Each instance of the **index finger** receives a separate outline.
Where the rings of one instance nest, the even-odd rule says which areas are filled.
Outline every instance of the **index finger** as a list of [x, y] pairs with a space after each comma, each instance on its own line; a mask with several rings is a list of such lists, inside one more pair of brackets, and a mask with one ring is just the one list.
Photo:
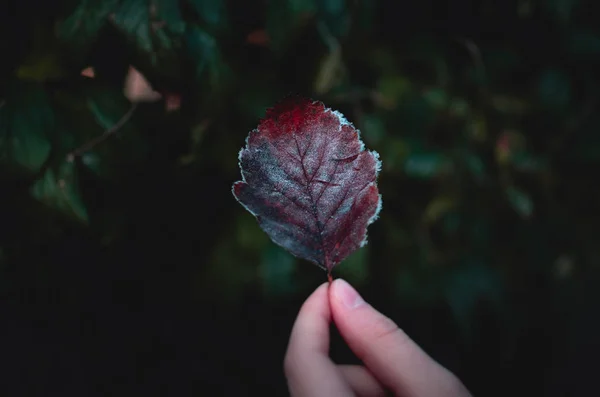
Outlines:
[[329, 307], [328, 290], [328, 284], [324, 283], [307, 299], [301, 308], [293, 327], [284, 362], [284, 369], [288, 382], [288, 386], [292, 396], [338, 396], [353, 395], [350, 387], [343, 379], [336, 366], [329, 358], [329, 329], [331, 321], [331, 312]]

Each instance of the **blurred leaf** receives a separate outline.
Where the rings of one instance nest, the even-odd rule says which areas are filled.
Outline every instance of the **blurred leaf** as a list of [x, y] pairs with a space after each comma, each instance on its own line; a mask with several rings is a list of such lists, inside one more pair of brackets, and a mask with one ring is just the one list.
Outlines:
[[61, 56], [55, 52], [48, 52], [41, 54], [35, 54], [27, 59], [16, 71], [16, 76], [21, 80], [36, 82], [43, 82], [62, 79], [66, 74], [61, 63]]
[[193, 128], [190, 135], [191, 143], [190, 152], [180, 157], [179, 162], [182, 165], [188, 165], [192, 163], [197, 160], [197, 154], [200, 149], [205, 136], [211, 124], [209, 120], [200, 123]]
[[109, 16], [117, 7], [119, 0], [80, 0], [77, 6], [70, 15], [58, 24], [57, 29], [57, 35], [59, 39], [78, 48], [91, 46], [98, 36], [101, 29], [108, 21]]
[[[123, 174], [123, 167], [128, 168], [142, 160], [148, 153], [148, 142], [132, 119], [141, 108], [133, 109], [131, 104], [125, 97], [121, 90], [102, 84], [91, 82], [81, 94], [65, 100], [63, 104], [64, 108], [62, 113], [64, 131], [61, 135], [62, 145], [70, 152], [98, 138], [108, 131], [117, 128], [116, 132], [103, 141], [86, 150], [81, 156], [82, 163], [95, 174], [102, 178], [112, 179]], [[81, 107], [75, 105], [72, 101], [80, 101]]]
[[47, 23], [38, 22], [33, 29], [31, 41], [29, 44], [26, 57], [18, 67], [16, 71], [16, 75], [18, 79], [32, 82], [43, 82], [60, 80], [66, 76], [66, 71], [63, 64], [64, 60], [64, 56], [60, 51], [59, 45]]
[[375, 146], [379, 144], [386, 139], [386, 128], [383, 121], [379, 115], [373, 114], [367, 114], [362, 117], [362, 127], [361, 132], [365, 139], [367, 143], [371, 144]]
[[271, 244], [266, 234], [262, 232], [252, 216], [244, 213], [237, 217], [232, 229], [228, 230], [218, 241], [200, 275], [198, 288], [202, 290], [211, 290], [222, 299], [234, 303], [244, 291], [245, 287], [256, 282], [260, 274], [261, 258], [265, 250]]
[[324, 94], [328, 92], [339, 83], [344, 71], [344, 66], [342, 62], [342, 56], [341, 47], [337, 46], [334, 50], [329, 52], [324, 58], [320, 66], [315, 80], [314, 89], [315, 92], [320, 95]]
[[186, 44], [187, 54], [195, 65], [196, 77], [199, 79], [206, 74], [210, 83], [213, 87], [218, 84], [222, 76], [224, 66], [221, 61], [218, 47], [215, 39], [206, 32], [195, 26], [188, 26], [186, 33]]
[[327, 27], [329, 32], [338, 38], [347, 34], [350, 23], [350, 15], [349, 15], [345, 0], [317, 0], [318, 17]]
[[385, 103], [387, 103], [389, 108], [394, 108], [398, 102], [402, 100], [406, 94], [410, 93], [411, 85], [410, 80], [401, 75], [391, 75], [387, 76], [384, 76], [378, 80], [377, 91], [384, 99]]
[[394, 137], [390, 137], [385, 143], [381, 153], [383, 161], [383, 165], [384, 169], [389, 171], [394, 170], [402, 170], [405, 162], [410, 149], [406, 142], [402, 139]]
[[575, 31], [569, 39], [570, 43], [569, 47], [571, 52], [576, 55], [589, 56], [600, 56], [600, 35], [593, 32], [583, 31]]
[[441, 88], [432, 88], [425, 91], [423, 95], [425, 99], [433, 108], [438, 110], [446, 108], [448, 104], [449, 100], [448, 96], [445, 90]]
[[232, 238], [222, 238], [218, 242], [204, 267], [200, 268], [203, 270], [199, 276], [197, 288], [201, 291], [209, 290], [219, 300], [230, 302], [237, 302], [245, 287], [256, 281], [257, 273], [256, 264], [259, 260], [258, 253], [254, 250], [250, 252], [247, 250], [241, 250]]
[[558, 22], [566, 24], [570, 22], [572, 17], [573, 11], [578, 4], [580, 0], [544, 0], [542, 3], [543, 6], [552, 17]]
[[425, 97], [419, 94], [415, 93], [407, 97], [403, 103], [402, 109], [403, 119], [403, 131], [407, 131], [413, 138], [417, 139], [423, 136], [429, 125], [431, 125], [436, 116], [437, 111]]
[[521, 190], [515, 187], [510, 187], [506, 189], [506, 194], [509, 202], [518, 214], [524, 218], [529, 218], [533, 213], [534, 206], [533, 202], [531, 198], [528, 194]]
[[259, 268], [260, 277], [262, 281], [265, 294], [271, 296], [279, 296], [292, 294], [296, 292], [296, 284], [292, 276], [296, 266], [296, 259], [282, 248], [271, 242], [263, 251]]
[[530, 108], [529, 103], [521, 98], [502, 95], [494, 95], [491, 100], [492, 100], [492, 106], [498, 111], [503, 113], [512, 114], [523, 114], [527, 112]]
[[429, 305], [439, 298], [439, 283], [435, 276], [431, 274], [424, 274], [419, 268], [414, 267], [410, 268], [404, 268], [398, 271], [396, 283], [396, 293], [399, 301], [404, 301], [409, 302], [414, 305]]
[[488, 133], [488, 124], [486, 119], [484, 115], [480, 113], [475, 113], [469, 120], [467, 126], [467, 136], [471, 139], [477, 142], [483, 142], [487, 139]]
[[41, 85], [19, 85], [15, 90], [14, 94], [4, 99], [0, 108], [0, 161], [4, 163], [15, 164], [33, 173], [39, 170], [48, 158], [51, 150], [50, 135], [54, 130], [54, 114], [46, 93]]
[[129, 37], [136, 45], [140, 49], [148, 53], [152, 52], [153, 48], [150, 26], [150, 14], [151, 10], [146, 0], [124, 0], [113, 14], [111, 14], [111, 19], [115, 26]]
[[178, 1], [168, 0], [157, 0], [154, 2], [156, 9], [156, 14], [157, 20], [165, 22], [167, 28], [173, 32], [177, 34], [183, 34], [185, 30], [185, 25]]
[[[170, 5], [168, 0], [163, 0], [151, 6], [147, 0], [123, 0], [109, 18], [113, 25], [127, 37], [130, 42], [134, 43], [137, 48], [148, 55], [151, 62], [156, 65], [160, 56], [172, 50], [178, 46], [179, 40], [178, 35], [183, 33], [185, 25], [178, 10], [175, 9], [177, 3], [173, 1]], [[174, 33], [173, 37], [170, 32]]]
[[498, 274], [492, 271], [489, 267], [475, 262], [476, 263], [469, 263], [458, 268], [448, 275], [445, 281], [444, 293], [448, 304], [450, 307], [465, 341], [471, 340], [473, 336], [473, 327], [477, 318], [477, 307], [482, 303], [491, 304], [496, 310], [500, 309], [502, 302], [503, 286]]
[[188, 1], [196, 11], [206, 26], [212, 30], [217, 31], [221, 30], [227, 25], [227, 16], [225, 6], [225, 2], [221, 0], [188, 0]]
[[[119, 95], [115, 92], [109, 89], [104, 90], [100, 88], [96, 90], [88, 90], [87, 106], [91, 111], [99, 125], [105, 130], [113, 128], [117, 123], [126, 113], [131, 107], [131, 105], [127, 103], [123, 95]], [[127, 123], [123, 127], [124, 131], [128, 129]]]
[[429, 179], [452, 170], [452, 164], [447, 157], [439, 153], [416, 153], [408, 156], [404, 164], [404, 170], [407, 175], [411, 177], [426, 179]]
[[261, 251], [271, 243], [267, 235], [262, 231], [253, 217], [243, 214], [237, 219], [236, 236], [236, 240], [240, 247], [250, 250], [257, 250]]
[[60, 211], [69, 216], [84, 222], [88, 222], [88, 216], [87, 211], [79, 192], [76, 171], [76, 166], [74, 162], [63, 161], [58, 167], [49, 167], [41, 178], [33, 184], [30, 191], [33, 197], [52, 208]]
[[467, 166], [467, 168], [470, 172], [475, 180], [478, 182], [482, 182], [488, 177], [486, 172], [484, 163], [480, 157], [476, 154], [469, 152], [464, 154], [462, 158], [463, 158]]
[[448, 109], [449, 113], [453, 116], [462, 118], [468, 116], [470, 112], [470, 106], [468, 102], [464, 99], [455, 97], [450, 100], [448, 105]]
[[268, 35], [270, 39], [271, 47], [276, 51], [282, 50], [292, 34], [298, 27], [305, 18], [314, 15], [317, 10], [316, 0], [280, 0], [278, 1], [269, 1], [267, 6], [266, 29]]
[[338, 267], [335, 271], [339, 274], [339, 277], [343, 278], [354, 285], [359, 286], [365, 283], [369, 276], [369, 245], [366, 245], [352, 254], [343, 262], [343, 266]]
[[549, 69], [544, 72], [541, 75], [538, 82], [538, 95], [540, 103], [544, 106], [553, 109], [561, 109], [565, 107], [569, 104], [571, 97], [571, 85], [569, 76], [557, 69]]
[[540, 158], [535, 157], [529, 153], [522, 152], [520, 153], [516, 153], [512, 156], [511, 163], [515, 169], [522, 172], [529, 173], [539, 172], [547, 169], [547, 162]]
[[376, 19], [376, 13], [378, 4], [378, 0], [359, 0], [355, 2], [356, 6], [356, 9], [352, 16], [353, 18], [353, 24], [358, 25], [362, 29], [366, 31], [372, 29], [374, 24], [377, 20]]
[[433, 199], [427, 206], [424, 211], [423, 219], [425, 223], [433, 223], [440, 219], [446, 213], [456, 207], [458, 202], [455, 197], [449, 196], [441, 196]]

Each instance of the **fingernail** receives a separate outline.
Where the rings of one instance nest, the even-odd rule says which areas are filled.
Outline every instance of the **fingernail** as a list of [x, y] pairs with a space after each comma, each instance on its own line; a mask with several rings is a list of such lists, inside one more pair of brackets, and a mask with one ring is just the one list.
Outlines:
[[336, 297], [341, 300], [345, 307], [349, 309], [353, 309], [360, 305], [364, 303], [364, 301], [354, 288], [343, 279], [337, 279], [335, 282], [335, 291]]

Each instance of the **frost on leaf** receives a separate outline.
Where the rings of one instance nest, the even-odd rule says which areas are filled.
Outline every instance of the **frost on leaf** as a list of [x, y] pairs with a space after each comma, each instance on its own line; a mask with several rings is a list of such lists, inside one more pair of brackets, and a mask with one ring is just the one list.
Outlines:
[[323, 103], [302, 98], [287, 98], [269, 110], [257, 129], [251, 131], [239, 156], [242, 179], [233, 185], [233, 194], [242, 205], [256, 217], [261, 227], [275, 243], [283, 247], [296, 256], [311, 261], [329, 272], [335, 266], [367, 241], [367, 226], [375, 220], [381, 207], [381, 200], [376, 183], [377, 175], [380, 169], [378, 154], [364, 149], [357, 130], [338, 112], [325, 107]]

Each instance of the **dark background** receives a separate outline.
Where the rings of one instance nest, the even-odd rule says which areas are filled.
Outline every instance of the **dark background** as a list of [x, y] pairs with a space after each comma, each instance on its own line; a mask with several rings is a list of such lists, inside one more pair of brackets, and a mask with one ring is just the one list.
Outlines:
[[[458, 375], [476, 396], [573, 396], [594, 394], [597, 384], [599, 278], [600, 172], [600, 3], [592, 0], [419, 0], [285, 0], [224, 2], [205, 0], [62, 0], [53, 2], [7, 1], [0, 8], [0, 355], [2, 396], [261, 395], [286, 395], [282, 361], [291, 325], [302, 302], [325, 278], [325, 273], [277, 248], [231, 195], [231, 184], [240, 178], [236, 157], [248, 132], [255, 127], [267, 108], [291, 92], [312, 97], [341, 112], [360, 129], [366, 145], [380, 154], [384, 165], [379, 180], [384, 205], [379, 220], [369, 227], [369, 244], [335, 269], [334, 276], [346, 278], [377, 308], [392, 318], [434, 357]], [[162, 97], [151, 102], [146, 92], [126, 86], [135, 68]], [[336, 334], [331, 355], [341, 363], [355, 360]], [[107, 139], [96, 144], [93, 139], [108, 131]], [[94, 78], [81, 74], [92, 67]]]

